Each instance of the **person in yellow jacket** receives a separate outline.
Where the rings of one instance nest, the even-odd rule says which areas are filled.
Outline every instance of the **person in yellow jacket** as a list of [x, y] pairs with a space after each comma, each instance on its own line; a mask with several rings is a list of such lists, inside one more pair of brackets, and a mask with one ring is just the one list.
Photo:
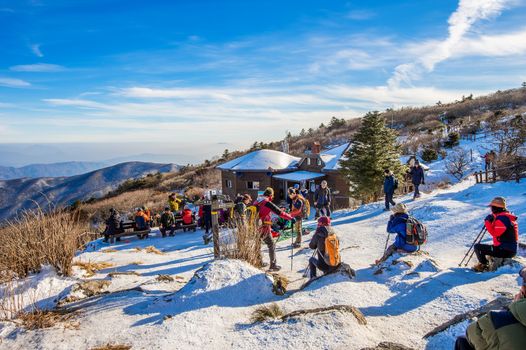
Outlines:
[[180, 207], [181, 201], [176, 195], [177, 194], [173, 193], [168, 197], [168, 203], [171, 211], [174, 212], [178, 212]]

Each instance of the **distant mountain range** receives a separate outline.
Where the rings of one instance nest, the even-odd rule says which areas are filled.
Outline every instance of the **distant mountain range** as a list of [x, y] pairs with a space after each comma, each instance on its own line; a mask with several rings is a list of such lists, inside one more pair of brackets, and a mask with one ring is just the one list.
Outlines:
[[174, 164], [167, 164], [136, 162], [126, 162], [79, 175], [66, 177], [52, 177], [26, 178], [7, 180], [0, 180], [0, 220], [14, 217], [19, 210], [34, 208], [37, 204], [44, 207], [49, 201], [58, 205], [67, 205], [76, 200], [84, 200], [93, 197], [101, 197], [117, 187], [125, 180], [139, 178], [151, 173], [158, 173], [173, 172], [178, 170], [178, 166]]
[[4, 180], [24, 178], [25, 177], [33, 178], [46, 177], [57, 177], [74, 176], [96, 170], [111, 165], [106, 162], [84, 162], [72, 161], [70, 162], [66, 162], [46, 164], [33, 164], [21, 167], [10, 167], [0, 166], [0, 179]]

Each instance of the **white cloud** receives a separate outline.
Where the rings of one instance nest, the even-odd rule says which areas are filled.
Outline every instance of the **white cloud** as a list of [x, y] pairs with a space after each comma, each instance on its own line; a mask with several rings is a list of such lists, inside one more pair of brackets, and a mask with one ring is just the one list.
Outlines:
[[355, 10], [348, 12], [346, 16], [345, 17], [352, 20], [356, 20], [357, 21], [370, 19], [376, 16], [376, 15], [377, 14], [372, 11], [368, 10]]
[[29, 82], [20, 79], [8, 78], [4, 78], [0, 77], [0, 86], [10, 87], [15, 88], [27, 87], [31, 85]]
[[38, 63], [39, 64], [22, 65], [18, 65], [10, 67], [11, 72], [12, 71], [23, 72], [55, 72], [64, 71], [65, 67], [58, 65], [54, 64]]
[[33, 53], [38, 57], [42, 57], [44, 56], [40, 48], [41, 45], [39, 44], [32, 44], [30, 47]]
[[140, 98], [179, 98], [184, 99], [205, 98], [209, 98], [223, 100], [231, 100], [231, 96], [218, 90], [206, 89], [183, 88], [171, 89], [156, 89], [141, 87], [133, 87], [120, 90], [120, 94], [127, 97]]
[[505, 6], [511, 4], [511, 0], [460, 0], [459, 6], [456, 10], [449, 18], [448, 37], [443, 41], [436, 42], [432, 45], [428, 45], [428, 50], [421, 55], [416, 61], [409, 63], [402, 64], [396, 67], [393, 75], [388, 81], [389, 86], [396, 87], [403, 83], [410, 84], [413, 80], [418, 79], [425, 71], [430, 72], [434, 70], [435, 65], [456, 55], [456, 51], [463, 40], [476, 22], [499, 15], [504, 10]]

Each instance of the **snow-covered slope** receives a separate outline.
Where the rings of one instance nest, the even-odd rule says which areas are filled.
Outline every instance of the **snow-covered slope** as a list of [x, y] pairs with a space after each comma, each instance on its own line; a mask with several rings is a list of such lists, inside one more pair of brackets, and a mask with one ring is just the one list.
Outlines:
[[[272, 281], [264, 272], [239, 261], [213, 261], [212, 246], [202, 246], [201, 233], [178, 233], [175, 237], [161, 238], [158, 234], [143, 242], [132, 238], [114, 246], [117, 252], [104, 252], [108, 247], [97, 240], [76, 259], [84, 261], [103, 261], [115, 264], [90, 278], [110, 281], [109, 294], [72, 303], [69, 307], [82, 307], [76, 319], [79, 325], [77, 330], [61, 325], [39, 331], [22, 331], [9, 321], [2, 323], [0, 349], [39, 347], [43, 349], [87, 349], [108, 343], [129, 344], [135, 349], [359, 349], [386, 341], [400, 343], [415, 349], [451, 349], [455, 336], [464, 332], [467, 321], [425, 341], [421, 336], [457, 314], [482, 305], [504, 293], [516, 292], [518, 266], [504, 267], [495, 272], [479, 274], [457, 265], [481, 227], [483, 218], [487, 215], [487, 204], [493, 196], [502, 195], [508, 199], [509, 208], [519, 217], [519, 227], [526, 226], [526, 185], [513, 183], [479, 185], [467, 180], [450, 188], [425, 195], [418, 201], [411, 201], [408, 196], [396, 199], [407, 204], [413, 214], [429, 226], [429, 242], [421, 255], [396, 256], [383, 265], [382, 273], [374, 274], [379, 269], [370, 265], [382, 254], [387, 238], [385, 227], [390, 213], [383, 212], [383, 203], [370, 204], [353, 211], [335, 212], [333, 224], [340, 238], [343, 260], [356, 270], [357, 276], [354, 280], [338, 274], [321, 278], [302, 290], [297, 289], [305, 281], [301, 275], [312, 252], [307, 247], [295, 251], [292, 271], [289, 241], [278, 243], [278, 261], [283, 267], [282, 271], [291, 281], [287, 295], [278, 297], [271, 292]], [[352, 315], [338, 311], [294, 317], [286, 321], [277, 320], [254, 324], [250, 323], [250, 314], [260, 305], [277, 302], [284, 312], [343, 304], [357, 306], [367, 318], [367, 325], [360, 325]], [[41, 291], [47, 282], [58, 287], [57, 276], [42, 275], [39, 285]], [[57, 288], [48, 288], [50, 295], [38, 297], [50, 301], [58, 299]], [[61, 299], [71, 293], [71, 281], [65, 279]], [[143, 249], [150, 244], [163, 251], [162, 255], [148, 253]], [[156, 277], [160, 274], [173, 276], [174, 281], [159, 281]], [[107, 276], [111, 272], [131, 272], [140, 274]], [[76, 270], [75, 277], [83, 278], [82, 270]]]

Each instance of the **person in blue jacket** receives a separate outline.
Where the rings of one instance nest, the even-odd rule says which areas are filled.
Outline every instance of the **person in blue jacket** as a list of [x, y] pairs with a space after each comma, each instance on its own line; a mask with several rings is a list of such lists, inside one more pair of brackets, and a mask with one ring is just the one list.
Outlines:
[[424, 173], [423, 169], [418, 161], [416, 161], [414, 165], [409, 172], [409, 174], [411, 177], [412, 183], [414, 186], [414, 194], [413, 199], [419, 198], [421, 196], [420, 194], [419, 187], [421, 184], [425, 184], [424, 179]]
[[397, 180], [392, 172], [388, 169], [387, 168], [384, 172], [384, 176], [385, 175], [383, 188], [385, 196], [385, 211], [389, 211], [390, 207], [390, 205], [396, 205], [396, 204], [393, 199], [394, 195], [394, 193], [398, 185]]
[[393, 213], [390, 217], [389, 221], [387, 225], [387, 232], [390, 234], [395, 232], [396, 236], [394, 243], [387, 248], [382, 258], [376, 261], [376, 264], [380, 263], [384, 261], [396, 251], [400, 250], [411, 253], [417, 251], [420, 247], [406, 243], [406, 223], [409, 217], [407, 207], [402, 203], [398, 203], [391, 209]]

